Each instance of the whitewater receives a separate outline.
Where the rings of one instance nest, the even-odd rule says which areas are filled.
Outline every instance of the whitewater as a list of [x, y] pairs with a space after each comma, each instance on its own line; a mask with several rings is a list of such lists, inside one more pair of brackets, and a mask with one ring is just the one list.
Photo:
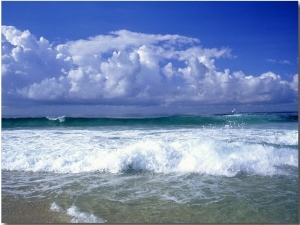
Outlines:
[[219, 222], [236, 223], [259, 222], [278, 223], [293, 223], [298, 221], [298, 113], [272, 113], [270, 114], [243, 114], [200, 116], [186, 116], [122, 118], [78, 118], [72, 117], [2, 118], [2, 196], [24, 199], [32, 201], [42, 200], [47, 202], [50, 211], [54, 211], [71, 216], [71, 222], [113, 223], [134, 222], [160, 223], [178, 222], [191, 223]]

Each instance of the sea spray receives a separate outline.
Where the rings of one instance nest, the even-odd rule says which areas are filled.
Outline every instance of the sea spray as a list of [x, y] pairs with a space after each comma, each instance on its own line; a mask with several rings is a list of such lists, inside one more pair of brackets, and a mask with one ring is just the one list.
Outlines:
[[269, 130], [265, 133], [260, 131], [232, 129], [228, 132], [218, 129], [185, 129], [171, 130], [167, 129], [151, 130], [75, 130], [33, 130], [3, 131], [2, 136], [3, 143], [2, 160], [2, 169], [41, 172], [74, 173], [97, 171], [105, 171], [113, 173], [125, 172], [129, 169], [162, 173], [197, 173], [215, 175], [233, 176], [240, 172], [245, 172], [253, 174], [268, 175], [279, 173], [278, 167], [286, 165], [298, 167], [297, 139], [298, 131], [292, 130]]

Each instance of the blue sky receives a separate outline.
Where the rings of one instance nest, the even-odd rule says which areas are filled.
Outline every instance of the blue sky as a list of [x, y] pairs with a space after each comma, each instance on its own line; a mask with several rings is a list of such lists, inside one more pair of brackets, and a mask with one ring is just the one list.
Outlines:
[[[40, 110], [41, 114], [51, 112], [55, 114], [68, 113], [76, 108], [79, 114], [89, 114], [89, 108], [93, 108], [91, 112], [105, 111], [103, 107], [130, 111], [134, 110], [152, 112], [162, 108], [164, 112], [186, 112], [225, 111], [238, 107], [240, 111], [255, 110], [297, 110], [298, 82], [298, 1], [288, 2], [282, 2], [2, 2], [2, 25], [7, 27], [1, 31], [3, 44], [2, 51], [2, 110], [4, 115], [19, 113], [29, 114]], [[53, 109], [53, 105], [60, 106]]]

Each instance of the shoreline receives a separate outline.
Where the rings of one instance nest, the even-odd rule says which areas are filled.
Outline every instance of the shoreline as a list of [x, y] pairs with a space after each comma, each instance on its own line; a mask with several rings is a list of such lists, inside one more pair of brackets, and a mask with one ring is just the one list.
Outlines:
[[38, 200], [26, 199], [11, 197], [2, 198], [2, 214], [1, 223], [13, 224], [18, 223], [18, 224], [31, 223], [70, 223], [72, 218], [72, 217], [61, 212], [52, 211], [50, 208], [52, 203], [48, 200], [42, 200], [44, 199]]

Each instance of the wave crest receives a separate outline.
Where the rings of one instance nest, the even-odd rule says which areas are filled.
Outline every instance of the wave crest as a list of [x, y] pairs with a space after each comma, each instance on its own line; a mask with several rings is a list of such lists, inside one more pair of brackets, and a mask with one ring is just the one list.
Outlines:
[[[298, 131], [285, 131], [279, 134], [252, 130], [246, 131], [232, 130], [228, 134], [225, 130], [207, 129], [156, 130], [114, 131], [85, 130], [76, 131], [62, 130], [30, 131], [12, 131], [3, 133], [2, 169], [11, 170], [19, 170], [41, 172], [76, 173], [96, 171], [106, 171], [112, 173], [122, 173], [132, 171], [148, 171], [158, 173], [195, 173], [215, 175], [233, 176], [240, 172], [244, 172], [252, 174], [269, 175], [277, 174], [282, 166], [291, 166], [298, 167], [297, 137]], [[22, 137], [16, 139], [16, 134]]]
[[64, 114], [63, 116], [55, 117], [45, 117], [49, 120], [52, 121], [58, 121], [62, 123], [62, 122], [66, 122], [65, 121], [66, 116]]

